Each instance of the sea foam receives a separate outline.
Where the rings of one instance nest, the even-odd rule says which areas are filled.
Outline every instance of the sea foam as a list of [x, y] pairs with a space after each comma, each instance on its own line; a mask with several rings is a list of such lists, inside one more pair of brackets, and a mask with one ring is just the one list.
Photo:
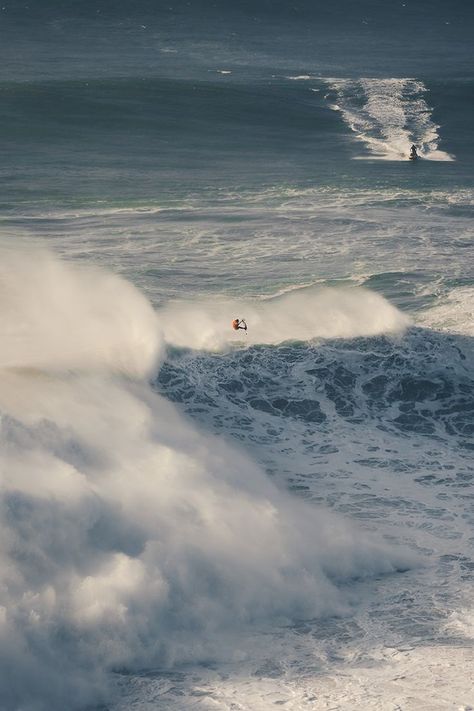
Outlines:
[[270, 618], [285, 619], [348, 613], [350, 604], [339, 582], [396, 570], [409, 564], [408, 556], [379, 541], [375, 543], [332, 514], [300, 502], [276, 488], [246, 453], [194, 427], [167, 401], [152, 391], [147, 381], [158, 359], [162, 342], [154, 312], [142, 295], [123, 279], [95, 269], [75, 267], [38, 252], [4, 253], [0, 318], [4, 326], [0, 354], [1, 470], [0, 602], [0, 695], [4, 711], [22, 708], [35, 711], [81, 708], [107, 697], [109, 670], [142, 668], [232, 655], [232, 630]]

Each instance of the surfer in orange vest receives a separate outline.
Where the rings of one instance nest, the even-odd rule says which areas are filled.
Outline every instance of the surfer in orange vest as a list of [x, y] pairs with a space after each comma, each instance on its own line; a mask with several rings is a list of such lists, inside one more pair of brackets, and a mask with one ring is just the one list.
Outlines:
[[232, 328], [235, 330], [243, 330], [247, 331], [247, 325], [244, 319], [239, 319], [237, 318], [232, 321]]

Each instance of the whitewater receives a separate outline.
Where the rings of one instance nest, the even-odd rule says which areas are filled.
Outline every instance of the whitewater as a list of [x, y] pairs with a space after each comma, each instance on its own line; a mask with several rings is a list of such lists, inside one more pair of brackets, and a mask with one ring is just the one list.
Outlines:
[[[105, 672], [122, 666], [135, 667], [201, 660], [222, 646], [224, 656], [232, 655], [231, 631], [272, 616], [283, 618], [347, 614], [351, 601], [340, 587], [342, 581], [406, 569], [415, 561], [409, 553], [353, 533], [346, 523], [322, 510], [314, 510], [278, 490], [246, 453], [199, 432], [145, 383], [157, 367], [163, 347], [156, 317], [146, 300], [125, 281], [93, 269], [62, 264], [48, 254], [3, 251], [1, 274], [3, 328], [9, 339], [1, 364], [3, 543], [3, 665], [10, 673], [1, 691], [6, 709], [32, 705], [46, 692], [49, 705], [60, 708], [73, 695], [78, 708], [91, 701], [105, 683]], [[30, 678], [28, 694], [17, 688], [16, 679], [26, 673]], [[67, 534], [55, 539], [59, 520], [67, 524]], [[192, 644], [182, 630], [192, 629]], [[53, 298], [60, 288], [61, 300]]]
[[[112, 708], [146, 707], [191, 708], [198, 693], [200, 706], [267, 708], [274, 703], [325, 708], [326, 700], [380, 709], [380, 694], [395, 703], [400, 693], [412, 694], [409, 708], [443, 708], [466, 697], [456, 675], [446, 675], [446, 659], [468, 666], [473, 661], [468, 591], [439, 588], [436, 575], [469, 569], [465, 555], [452, 555], [452, 542], [469, 541], [469, 520], [462, 505], [471, 470], [468, 454], [445, 451], [441, 443], [456, 425], [462, 438], [464, 424], [447, 414], [431, 420], [434, 405], [442, 411], [464, 397], [468, 349], [435, 336], [427, 340], [406, 317], [377, 294], [358, 287], [302, 289], [246, 305], [250, 325], [256, 330], [267, 319], [271, 302], [281, 315], [280, 331], [272, 321], [248, 342], [217, 338], [218, 313], [233, 313], [242, 303], [198, 304], [154, 308], [130, 283], [99, 268], [62, 262], [49, 253], [26, 247], [2, 249], [1, 318], [5, 338], [1, 365], [3, 545], [2, 552], [4, 708], [73, 708], [78, 708], [120, 694]], [[430, 684], [438, 666], [443, 668], [442, 696], [418, 697], [420, 677]], [[421, 409], [408, 414], [403, 393], [415, 386]], [[377, 393], [388, 388], [398, 394], [383, 415]], [[400, 433], [418, 433], [400, 459]], [[450, 613], [444, 607], [447, 593], [459, 606]], [[375, 532], [382, 512], [385, 543]], [[366, 421], [363, 441], [356, 426], [361, 417]], [[433, 659], [431, 671], [423, 665], [427, 653]], [[170, 401], [185, 404], [186, 417]], [[27, 673], [27, 689], [16, 681]], [[333, 691], [319, 690], [330, 679]], [[349, 645], [336, 653], [341, 638]], [[224, 441], [211, 432], [228, 432]], [[411, 644], [403, 638], [409, 624]], [[375, 663], [385, 670], [374, 676]]]

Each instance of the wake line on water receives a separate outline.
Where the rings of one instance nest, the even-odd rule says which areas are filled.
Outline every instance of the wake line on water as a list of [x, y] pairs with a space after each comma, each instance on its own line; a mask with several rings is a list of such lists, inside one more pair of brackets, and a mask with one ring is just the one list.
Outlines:
[[344, 121], [354, 133], [357, 139], [364, 143], [373, 157], [383, 160], [406, 160], [411, 143], [417, 144], [419, 154], [424, 160], [439, 161], [452, 161], [455, 157], [439, 149], [440, 138], [438, 131], [440, 127], [432, 120], [432, 110], [428, 105], [424, 97], [427, 91], [423, 82], [409, 78], [396, 78], [386, 79], [364, 78], [358, 80], [329, 78], [325, 80], [336, 101], [330, 106], [334, 110], [340, 112]]
[[146, 381], [156, 366], [163, 344], [155, 314], [145, 298], [128, 282], [102, 271], [66, 264], [39, 252], [0, 250], [0, 321], [4, 327], [0, 344], [0, 654], [0, 696], [4, 711], [80, 709], [108, 697], [108, 672], [113, 668], [130, 669], [233, 656], [233, 631], [263, 620], [348, 613], [351, 604], [340, 582], [405, 568], [413, 562], [411, 556], [368, 538], [331, 513], [313, 508], [277, 489], [247, 454], [208, 434], [199, 432], [168, 401], [154, 392]]

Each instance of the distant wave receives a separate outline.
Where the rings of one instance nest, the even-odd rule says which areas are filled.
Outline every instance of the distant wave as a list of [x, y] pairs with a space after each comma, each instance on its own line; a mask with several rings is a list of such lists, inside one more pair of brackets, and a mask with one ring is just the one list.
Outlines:
[[432, 111], [425, 100], [426, 86], [420, 81], [408, 78], [396, 78], [386, 79], [364, 78], [358, 80], [329, 78], [325, 80], [336, 97], [331, 107], [340, 112], [344, 120], [359, 140], [365, 144], [372, 156], [387, 160], [406, 160], [411, 143], [415, 143], [419, 149], [420, 156], [427, 160], [444, 161], [453, 161], [454, 157], [438, 148], [440, 138], [438, 132], [439, 127], [432, 119]]

